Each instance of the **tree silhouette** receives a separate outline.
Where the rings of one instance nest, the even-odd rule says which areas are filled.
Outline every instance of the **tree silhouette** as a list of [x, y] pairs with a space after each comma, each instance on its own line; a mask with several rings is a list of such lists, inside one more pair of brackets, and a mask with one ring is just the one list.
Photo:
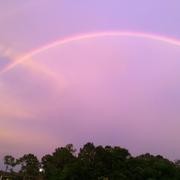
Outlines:
[[14, 157], [10, 155], [6, 155], [4, 158], [4, 163], [6, 166], [6, 173], [8, 171], [13, 172], [13, 168], [15, 167], [16, 163], [16, 161]]
[[[9, 155], [4, 157], [4, 163], [6, 167], [6, 172], [0, 171], [0, 177], [2, 176], [11, 179], [23, 180], [27, 179], [36, 180], [76, 180], [139, 180], [180, 180], [180, 165], [179, 161], [173, 162], [159, 155], [155, 156], [148, 153], [140, 155], [136, 157], [132, 156], [127, 149], [117, 146], [96, 146], [92, 143], [86, 143], [80, 150], [78, 154], [72, 144], [69, 144], [64, 147], [60, 147], [56, 149], [52, 154], [48, 154], [42, 157], [41, 162], [41, 166], [36, 156], [32, 154], [26, 154], [17, 160], [13, 157]], [[20, 165], [20, 169], [19, 172], [13, 172], [14, 165]], [[38, 172], [40, 167], [43, 169], [42, 173]]]
[[34, 154], [26, 154], [21, 157], [22, 158], [17, 159], [17, 164], [21, 166], [19, 173], [23, 175], [25, 177], [33, 177], [38, 176], [39, 172], [40, 164], [37, 158]]

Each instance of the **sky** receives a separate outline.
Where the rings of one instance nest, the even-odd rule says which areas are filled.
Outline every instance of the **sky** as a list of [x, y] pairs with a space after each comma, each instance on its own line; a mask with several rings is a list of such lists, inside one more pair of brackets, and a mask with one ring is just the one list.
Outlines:
[[160, 154], [173, 160], [180, 158], [180, 144], [179, 140], [180, 114], [180, 84], [179, 80], [180, 74], [180, 23], [179, 0], [136, 0], [132, 1], [128, 0], [60, 0], [33, 0], [29, 1], [19, 0], [0, 0], [0, 7], [0, 140], [0, 159], [6, 154], [11, 154], [17, 157], [28, 152], [34, 153], [40, 157], [46, 153], [50, 153], [57, 147], [72, 143], [78, 148], [88, 141], [104, 145], [117, 145], [127, 148], [134, 155], [149, 152], [153, 154]]

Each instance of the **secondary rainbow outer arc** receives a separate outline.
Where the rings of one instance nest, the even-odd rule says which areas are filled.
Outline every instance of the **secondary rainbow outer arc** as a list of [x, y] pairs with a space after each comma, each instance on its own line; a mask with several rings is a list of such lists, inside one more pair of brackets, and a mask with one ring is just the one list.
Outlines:
[[76, 41], [78, 41], [88, 39], [104, 37], [111, 36], [119, 36], [136, 37], [150, 39], [167, 43], [177, 46], [180, 46], [180, 40], [164, 36], [160, 35], [157, 35], [149, 33], [140, 32], [122, 31], [107, 31], [103, 32], [99, 32], [82, 34], [77, 35], [64, 38], [64, 39], [57, 40], [42, 46], [33, 50], [21, 57], [17, 59], [8, 65], [3, 69], [0, 72], [0, 74], [2, 74], [10, 70], [19, 64], [23, 63], [34, 56], [54, 47], [69, 43]]

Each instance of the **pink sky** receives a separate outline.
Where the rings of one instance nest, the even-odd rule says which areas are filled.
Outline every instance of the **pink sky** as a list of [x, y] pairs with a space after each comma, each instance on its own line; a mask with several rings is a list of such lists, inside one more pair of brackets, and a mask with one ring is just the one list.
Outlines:
[[[1, 42], [0, 47], [0, 68], [1, 72], [8, 66], [7, 70], [0, 74], [0, 142], [1, 146], [0, 153], [1, 158], [4, 154], [10, 153], [19, 155], [26, 152], [33, 152], [39, 155], [52, 151], [55, 147], [64, 145], [71, 142], [77, 147], [89, 141], [99, 144], [106, 144], [119, 145], [129, 149], [132, 154], [138, 154], [148, 152], [155, 154], [161, 154], [172, 159], [180, 158], [180, 143], [177, 139], [180, 135], [180, 114], [179, 110], [180, 104], [180, 88], [179, 77], [180, 57], [179, 34], [175, 30], [175, 26], [180, 27], [176, 19], [180, 12], [164, 3], [165, 10], [159, 11], [161, 7], [157, 2], [154, 12], [158, 18], [151, 17], [145, 12], [141, 12], [140, 7], [153, 11], [153, 7], [139, 3], [128, 16], [125, 11], [113, 11], [114, 7], [121, 4], [115, 0], [110, 3], [104, 1], [105, 7], [101, 8], [100, 3], [94, 2], [96, 8], [91, 12], [93, 6], [90, 1], [88, 8], [82, 1], [75, 4], [69, 1], [65, 2], [34, 1], [30, 3], [19, 2], [15, 0], [14, 3], [1, 3], [5, 10], [1, 12], [2, 16], [0, 23], [3, 27], [0, 31]], [[67, 37], [75, 37], [82, 33], [88, 36], [89, 32], [123, 32], [125, 28], [132, 32], [131, 36], [124, 35], [118, 36], [106, 36], [79, 39], [55, 46], [51, 46], [43, 51], [39, 51], [55, 39], [63, 39]], [[162, 14], [166, 12], [165, 8], [174, 18], [174, 26], [162, 19]], [[14, 66], [12, 62], [21, 59], [29, 53], [26, 52], [32, 52], [32, 56], [27, 58], [22, 62]], [[143, 32], [145, 36], [139, 36], [137, 32]], [[107, 9], [111, 10], [106, 17]], [[128, 5], [122, 3], [128, 10]], [[148, 18], [150, 24], [145, 24]], [[77, 20], [74, 24], [73, 16]], [[55, 5], [60, 6], [56, 10]], [[133, 13], [137, 14], [134, 18]], [[163, 31], [162, 25], [165, 27]], [[121, 17], [126, 17], [126, 20]]]
[[[3, 96], [4, 100], [1, 105], [2, 123], [2, 140], [10, 144], [18, 144], [19, 152], [26, 148], [26, 144], [31, 145], [32, 150], [40, 152], [48, 151], [53, 147], [62, 145], [73, 142], [77, 145], [90, 141], [101, 144], [116, 144], [124, 146], [134, 153], [140, 153], [148, 151], [155, 153], [162, 153], [172, 158], [179, 156], [170, 149], [179, 149], [180, 145], [176, 139], [179, 134], [178, 122], [179, 114], [178, 105], [180, 101], [178, 97], [178, 93], [180, 87], [177, 80], [179, 72], [179, 47], [171, 44], [146, 38], [132, 37], [120, 37], [103, 37], [77, 41], [61, 46], [56, 47], [34, 56], [29, 61], [37, 63], [39, 68], [42, 63], [44, 68], [38, 69], [35, 64], [29, 67], [28, 63], [20, 65], [3, 74], [2, 77], [2, 89], [5, 88]], [[48, 67], [48, 72], [54, 72], [52, 76], [40, 70]], [[41, 142], [44, 146], [35, 146]], [[4, 105], [8, 103], [7, 107]]]

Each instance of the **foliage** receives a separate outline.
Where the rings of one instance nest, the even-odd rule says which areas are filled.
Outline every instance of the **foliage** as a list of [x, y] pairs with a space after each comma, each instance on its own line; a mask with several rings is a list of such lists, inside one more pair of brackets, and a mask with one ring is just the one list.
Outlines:
[[17, 160], [17, 164], [20, 164], [21, 166], [21, 168], [19, 172], [24, 175], [27, 176], [37, 176], [39, 174], [39, 170], [40, 164], [36, 156], [32, 154], [25, 154], [24, 156], [18, 159]]
[[[20, 158], [16, 160], [13, 156], [8, 155], [4, 157], [4, 163], [6, 167], [6, 177], [9, 173], [9, 177], [13, 177], [15, 179], [33, 179], [56, 180], [122, 180], [180, 180], [180, 161], [178, 160], [174, 162], [170, 161], [159, 155], [155, 156], [148, 153], [140, 155], [136, 157], [131, 156], [128, 150], [118, 146], [113, 147], [111, 146], [96, 146], [92, 143], [86, 143], [80, 150], [78, 155], [72, 144], [69, 144], [64, 147], [60, 147], [56, 149], [52, 154], [48, 154], [42, 157], [40, 164], [36, 156], [32, 154], [26, 154]], [[13, 168], [17, 165], [21, 166], [19, 172], [13, 172]], [[39, 170], [40, 166], [43, 170], [40, 174]], [[0, 175], [4, 172], [1, 171]]]
[[15, 167], [16, 163], [16, 161], [14, 157], [10, 155], [6, 155], [4, 158], [4, 163], [6, 166], [6, 173], [8, 171], [13, 172], [13, 168]]

